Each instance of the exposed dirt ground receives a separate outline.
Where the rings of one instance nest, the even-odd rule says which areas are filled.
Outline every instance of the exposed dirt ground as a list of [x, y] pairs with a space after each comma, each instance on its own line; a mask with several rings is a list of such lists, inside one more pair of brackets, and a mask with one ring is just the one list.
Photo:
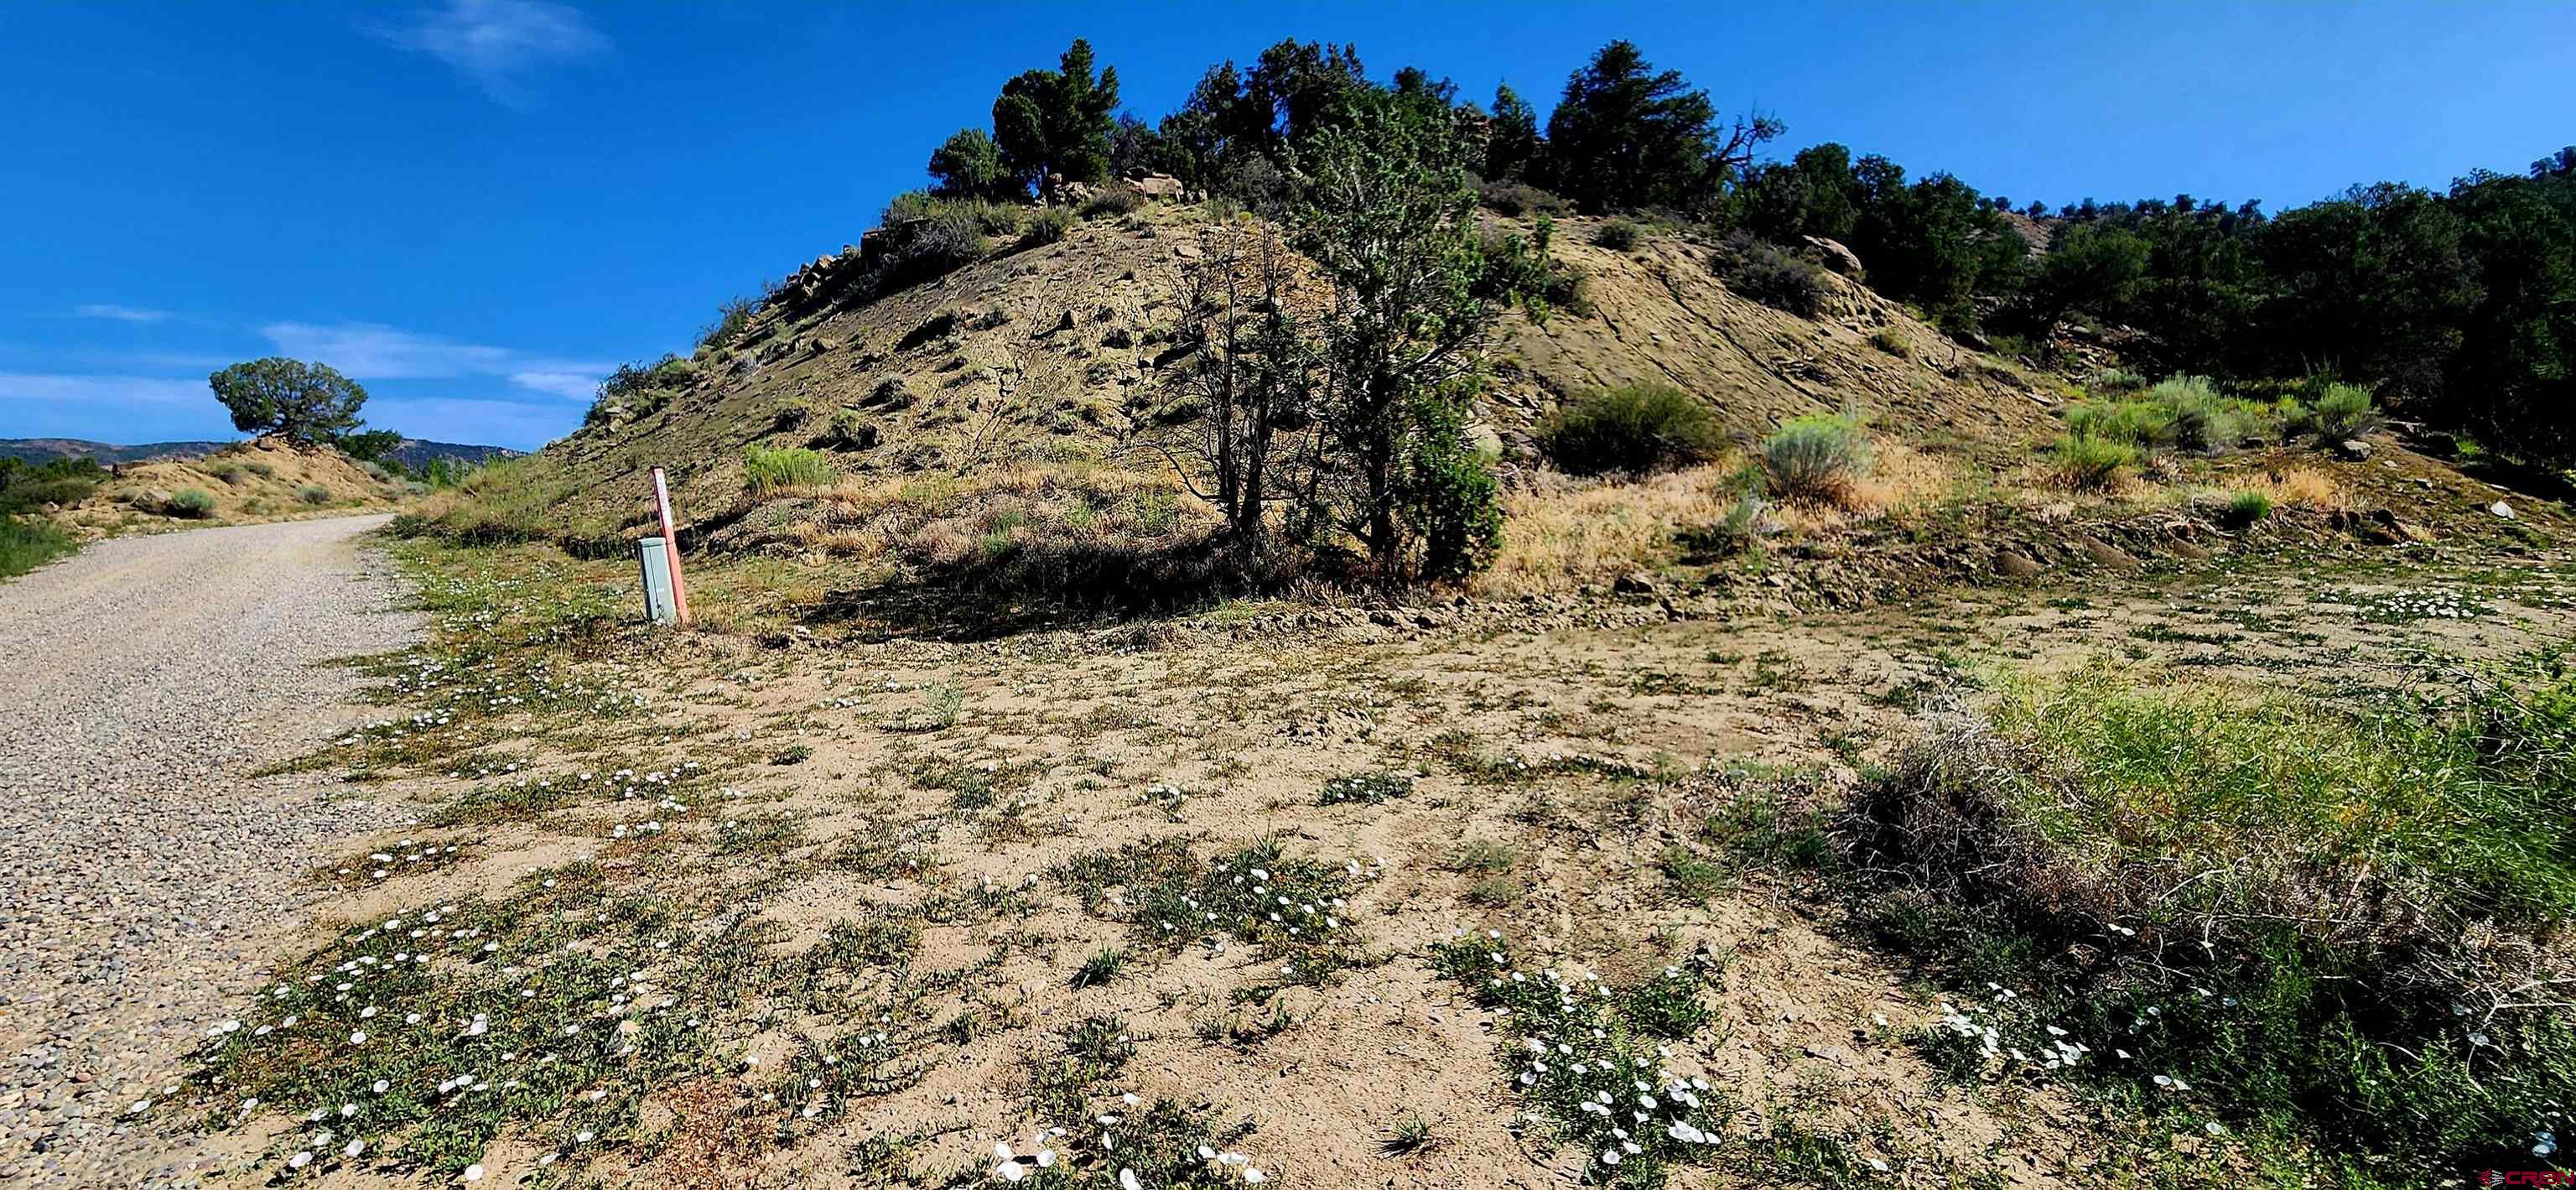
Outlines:
[[[634, 944], [633, 988], [676, 988], [694, 1055], [648, 1086], [608, 1153], [563, 1126], [503, 1126], [465, 1151], [341, 1162], [279, 1118], [207, 1141], [171, 1134], [253, 1185], [300, 1152], [324, 1154], [303, 1176], [352, 1186], [474, 1167], [506, 1185], [566, 1162], [623, 1185], [846, 1185], [984, 1178], [998, 1141], [1109, 1176], [1086, 1117], [1168, 1097], [1271, 1179], [1303, 1186], [1551, 1186], [1586, 1173], [1511, 1085], [1512, 1024], [1433, 968], [1438, 945], [1475, 931], [1563, 977], [1629, 984], [1676, 963], [1705, 972], [1714, 1023], [1670, 1044], [1664, 1063], [1725, 1095], [1723, 1156], [1675, 1171], [1681, 1186], [1881, 1178], [1905, 1185], [2037, 1185], [2075, 1176], [2224, 1178], [2239, 1157], [2192, 1134], [2104, 1144], [2108, 1120], [2043, 1082], [1963, 1086], [1941, 1080], [1902, 1039], [1938, 1016], [1938, 997], [1839, 923], [1787, 867], [1728, 858], [1704, 829], [1747, 768], [1804, 768], [1829, 792], [1908, 730], [1909, 717], [1996, 670], [2103, 658], [2340, 696], [2565, 637], [2576, 623], [2563, 561], [2425, 569], [2237, 567], [1972, 588], [1856, 613], [1584, 627], [1549, 621], [1463, 631], [1354, 625], [1236, 639], [1179, 631], [1142, 650], [1097, 633], [1033, 633], [967, 645], [837, 638], [833, 627], [656, 634], [620, 627], [575, 670], [589, 701], [629, 690], [649, 705], [615, 715], [507, 706], [495, 669], [456, 674], [486, 710], [349, 739], [316, 763], [371, 780], [433, 823], [361, 845], [314, 877], [352, 890], [338, 908], [354, 924], [467, 905], [562, 906], [556, 879], [654, 895], [679, 906], [678, 957]], [[1333, 896], [1314, 936], [1153, 933], [1152, 887], [1264, 840]], [[623, 567], [509, 553], [440, 555], [482, 601], [449, 609], [448, 640], [466, 642], [551, 600], [633, 602]], [[861, 1054], [873, 1019], [902, 1059], [858, 1086], [825, 1081], [816, 1053]], [[429, 1069], [495, 1079], [525, 1054], [483, 1055], [428, 1037]], [[1062, 1072], [1089, 1019], [1109, 1020], [1119, 1049], [1066, 1086]], [[767, 576], [722, 568], [698, 576], [711, 607]], [[726, 963], [766, 973], [743, 984], [706, 982]], [[314, 961], [354, 955], [355, 924]], [[203, 1101], [228, 1119], [234, 1091], [208, 1086]]]

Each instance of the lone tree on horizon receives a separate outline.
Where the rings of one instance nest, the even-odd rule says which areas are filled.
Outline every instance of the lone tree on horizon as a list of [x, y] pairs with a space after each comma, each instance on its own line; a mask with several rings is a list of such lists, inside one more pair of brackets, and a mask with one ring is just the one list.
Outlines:
[[275, 356], [232, 365], [209, 376], [209, 383], [217, 399], [227, 408], [238, 431], [256, 435], [276, 434], [301, 444], [335, 441], [357, 430], [363, 424], [357, 413], [369, 397], [362, 386], [328, 366]]

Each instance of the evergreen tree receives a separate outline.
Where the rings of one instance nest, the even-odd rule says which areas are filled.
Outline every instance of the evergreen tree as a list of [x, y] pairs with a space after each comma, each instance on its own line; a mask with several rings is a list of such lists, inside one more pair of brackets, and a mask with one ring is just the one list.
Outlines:
[[1484, 178], [1496, 181], [1520, 180], [1529, 176], [1541, 167], [1544, 143], [1540, 138], [1534, 109], [1505, 83], [1497, 86], [1485, 152]]

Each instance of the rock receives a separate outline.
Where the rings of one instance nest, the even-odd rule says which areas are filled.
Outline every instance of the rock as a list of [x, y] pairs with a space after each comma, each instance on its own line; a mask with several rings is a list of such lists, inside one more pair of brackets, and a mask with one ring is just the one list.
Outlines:
[[2489, 507], [2489, 511], [2496, 516], [2508, 520], [2516, 519], [2516, 515], [2513, 509], [2506, 502], [2498, 501]]
[[1613, 592], [1617, 594], [1655, 597], [1661, 595], [1661, 587], [1654, 578], [1640, 571], [1632, 571], [1620, 576], [1613, 584]]
[[1804, 241], [1820, 255], [1822, 265], [1828, 270], [1847, 277], [1860, 278], [1865, 272], [1860, 260], [1848, 247], [1832, 239], [1810, 235], [1803, 237]]
[[2020, 579], [2034, 578], [2043, 572], [2043, 567], [2036, 561], [2018, 552], [2006, 550], [1997, 552], [1993, 561], [1993, 569], [1996, 574], [2006, 577]]
[[1174, 246], [1174, 254], [1177, 258], [1186, 259], [1200, 259], [1203, 255], [1202, 250], [1195, 244], [1185, 242]]
[[2194, 561], [2207, 560], [2214, 556], [2212, 551], [2186, 540], [2176, 539], [2165, 544], [2167, 550], [2175, 555]]
[[2082, 539], [2079, 544], [2086, 554], [2096, 563], [2106, 568], [2125, 572], [2139, 569], [2141, 564], [2137, 559], [2109, 544], [2089, 536]]
[[2375, 447], [2367, 441], [2357, 439], [2348, 439], [2337, 443], [2338, 455], [2348, 461], [2359, 462], [2369, 460]]
[[49, 501], [43, 505], [42, 511], [48, 515], [58, 514], [61, 510], [61, 506], [57, 503]]
[[1134, 179], [1130, 183], [1137, 192], [1149, 199], [1177, 201], [1184, 197], [1185, 188], [1180, 180], [1170, 175], [1158, 173], [1150, 173]]
[[2431, 542], [2435, 536], [2426, 528], [2401, 519], [2391, 509], [2379, 508], [2368, 514], [2374, 537], [2384, 536], [2387, 540], [2382, 544], [2397, 544], [2403, 542]]

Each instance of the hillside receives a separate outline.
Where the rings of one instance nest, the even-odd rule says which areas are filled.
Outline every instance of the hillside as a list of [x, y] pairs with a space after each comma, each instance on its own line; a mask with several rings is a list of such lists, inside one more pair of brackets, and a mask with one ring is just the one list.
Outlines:
[[[964, 473], [1040, 461], [1098, 461], [1147, 472], [1160, 469], [1156, 432], [1184, 415], [1170, 383], [1192, 348], [1175, 337], [1173, 292], [1212, 224], [1201, 206], [1152, 204], [1123, 217], [1080, 221], [1060, 243], [1012, 251], [870, 302], [846, 300], [856, 254], [819, 258], [755, 315], [732, 343], [700, 351], [656, 402], [592, 425], [540, 452], [545, 498], [560, 531], [588, 535], [642, 526], [649, 468], [669, 468], [681, 520], [703, 527], [736, 511], [745, 446], [828, 446], [836, 471], [859, 479]], [[1793, 415], [1850, 409], [1936, 450], [1992, 456], [2013, 452], [2046, 424], [2052, 399], [2010, 364], [1952, 345], [1937, 331], [1864, 287], [1832, 274], [1822, 317], [1806, 319], [1736, 296], [1711, 269], [1712, 247], [1676, 235], [1651, 235], [1629, 252], [1594, 246], [1595, 219], [1561, 221], [1553, 255], [1585, 272], [1588, 309], [1560, 311], [1540, 327], [1517, 315], [1506, 318], [1482, 412], [1511, 467], [1536, 463], [1529, 435], [1538, 421], [1572, 395], [1637, 379], [1671, 382], [1704, 401], [1731, 438], [1748, 444]], [[825, 423], [839, 410], [865, 425], [861, 441], [828, 441]], [[1527, 223], [1493, 218], [1498, 228], [1528, 232]]]
[[307, 516], [392, 508], [406, 493], [402, 484], [371, 464], [361, 464], [328, 447], [299, 447], [280, 439], [264, 437], [231, 444], [199, 457], [122, 465], [84, 497], [42, 508], [44, 515], [81, 537], [219, 524], [295, 519]]

